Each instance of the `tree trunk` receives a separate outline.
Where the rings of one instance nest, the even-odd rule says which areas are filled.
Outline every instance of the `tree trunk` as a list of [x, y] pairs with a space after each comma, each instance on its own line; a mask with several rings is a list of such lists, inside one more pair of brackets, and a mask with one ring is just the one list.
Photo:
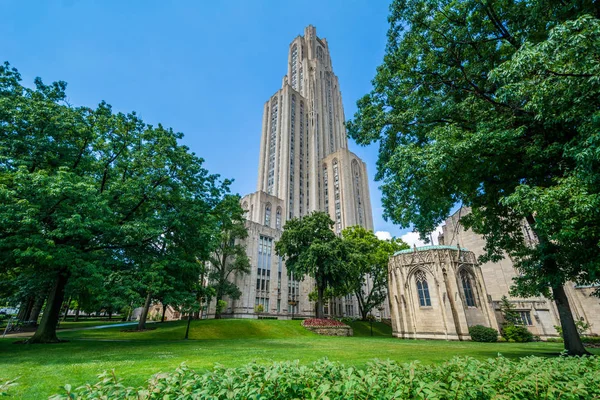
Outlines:
[[167, 304], [163, 304], [162, 314], [161, 318], [161, 322], [162, 324], [165, 320], [165, 316], [168, 305]]
[[574, 356], [591, 355], [585, 350], [576, 326], [567, 296], [565, 292], [564, 286], [553, 287], [552, 290], [559, 315], [562, 329], [565, 349], [569, 355]]
[[[553, 297], [558, 311], [562, 329], [563, 331], [564, 347], [568, 355], [575, 356], [587, 355], [591, 354], [585, 350], [577, 329], [565, 290], [563, 284], [552, 286]], [[526, 219], [535, 235], [538, 238], [540, 245], [545, 245], [546, 248], [550, 247], [550, 243], [547, 237], [539, 234], [535, 227], [536, 223], [534, 215], [528, 215]], [[547, 257], [544, 261], [544, 268], [548, 271], [558, 271], [559, 267], [554, 257]]]
[[44, 304], [45, 297], [41, 296], [36, 299], [36, 300], [32, 309], [28, 317], [28, 321], [33, 321], [35, 322], [34, 326], [38, 327], [38, 321], [42, 308]]
[[74, 318], [74, 322], [78, 322], [80, 312], [80, 308], [79, 303], [76, 308]]
[[67, 300], [66, 305], [64, 315], [62, 319], [62, 321], [66, 321], [72, 298], [73, 297], [69, 297], [68, 302]]
[[317, 306], [317, 313], [316, 318], [320, 319], [324, 318], [324, 288], [320, 286], [318, 286], [317, 291], [318, 295]]
[[215, 319], [221, 319], [221, 314], [222, 310], [220, 310], [219, 303], [222, 299], [222, 295], [221, 294], [217, 294], [216, 297], [215, 317]]
[[142, 312], [140, 316], [139, 322], [138, 325], [137, 330], [142, 330], [146, 329], [146, 321], [151, 301], [151, 294], [152, 293], [148, 292]]
[[111, 321], [112, 319], [112, 317], [113, 311], [111, 307], [108, 312], [108, 320]]
[[55, 343], [60, 342], [56, 334], [56, 330], [60, 317], [61, 308], [65, 294], [65, 288], [68, 281], [69, 275], [66, 271], [59, 271], [54, 285], [49, 294], [41, 321], [33, 337], [32, 337], [26, 342], [31, 344], [38, 343]]
[[34, 303], [34, 298], [33, 296], [29, 296], [24, 302], [22, 302], [20, 307], [19, 312], [17, 315], [17, 319], [21, 321], [25, 321], [28, 317], [32, 310]]

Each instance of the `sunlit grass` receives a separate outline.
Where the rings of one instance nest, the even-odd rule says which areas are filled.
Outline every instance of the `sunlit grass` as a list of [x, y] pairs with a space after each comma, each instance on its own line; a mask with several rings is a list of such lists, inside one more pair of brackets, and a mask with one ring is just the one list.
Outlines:
[[[189, 341], [184, 340], [186, 321], [151, 324], [157, 329], [143, 332], [122, 332], [122, 327], [59, 333], [60, 338], [71, 340], [66, 343], [47, 345], [15, 345], [11, 339], [0, 340], [0, 378], [12, 378], [20, 376], [19, 385], [11, 391], [17, 398], [42, 399], [59, 391], [59, 387], [67, 382], [76, 385], [94, 381], [97, 374], [114, 368], [126, 385], [140, 385], [153, 374], [162, 371], [171, 371], [182, 362], [200, 371], [211, 368], [217, 363], [232, 367], [255, 361], [261, 363], [296, 359], [306, 363], [325, 357], [362, 368], [373, 358], [390, 359], [402, 362], [417, 360], [423, 363], [439, 363], [456, 356], [471, 356], [481, 359], [496, 357], [498, 353], [511, 358], [533, 355], [542, 356], [555, 356], [563, 349], [560, 343], [490, 343], [400, 340], [388, 337], [389, 327], [374, 323], [374, 338], [370, 337], [369, 323], [352, 324], [356, 337], [322, 337], [305, 330], [298, 321], [256, 320], [206, 320], [193, 322]], [[595, 354], [600, 354], [599, 349], [591, 349]]]

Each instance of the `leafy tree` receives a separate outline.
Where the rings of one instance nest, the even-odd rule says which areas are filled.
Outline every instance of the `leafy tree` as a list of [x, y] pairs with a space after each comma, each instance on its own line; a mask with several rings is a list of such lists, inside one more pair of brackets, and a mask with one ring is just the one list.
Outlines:
[[504, 326], [515, 325], [522, 325], [522, 321], [520, 315], [516, 310], [516, 307], [510, 302], [506, 296], [502, 296], [500, 304], [500, 308], [504, 321]]
[[66, 101], [66, 84], [60, 81], [47, 86], [37, 77], [34, 88], [22, 87], [17, 71], [5, 63], [0, 70], [0, 276], [46, 276], [50, 286], [41, 322], [30, 343], [57, 342], [56, 328], [68, 284], [84, 277], [101, 277], [92, 284], [102, 285], [105, 277], [115, 269], [136, 266], [146, 269], [149, 252], [161, 240], [168, 240], [169, 251], [190, 258], [191, 246], [177, 238], [190, 238], [194, 229], [196, 252], [204, 254], [213, 234], [209, 216], [215, 203], [227, 189], [228, 181], [223, 182], [203, 168], [202, 160], [177, 143], [182, 135], [160, 126], [145, 125], [135, 114], [114, 114], [108, 104], [102, 103], [95, 109], [70, 106]]
[[324, 318], [324, 293], [328, 287], [335, 289], [342, 287], [346, 261], [348, 257], [348, 252], [342, 240], [333, 231], [334, 222], [327, 213], [315, 211], [301, 218], [292, 218], [286, 222], [281, 238], [276, 244], [275, 249], [277, 254], [285, 259], [287, 270], [297, 276], [303, 276], [307, 275], [315, 279], [317, 288], [317, 318]]
[[366, 320], [369, 313], [386, 299], [388, 292], [388, 264], [390, 256], [400, 250], [409, 248], [409, 246], [401, 240], [393, 238], [392, 240], [381, 240], [371, 231], [359, 226], [354, 226], [342, 230], [342, 238], [347, 243], [350, 254], [349, 262], [346, 266], [346, 274], [344, 282], [348, 292], [355, 294], [357, 299], [362, 319]]
[[392, 3], [386, 55], [373, 82], [374, 91], [360, 100], [354, 120], [348, 123], [349, 135], [362, 144], [380, 142], [377, 179], [382, 180], [383, 202], [386, 217], [404, 227], [413, 224], [420, 233], [430, 232], [445, 219], [456, 202], [472, 209], [462, 220], [463, 225], [484, 236], [488, 245], [481, 261], [498, 260], [508, 252], [520, 273], [513, 289], [515, 294], [526, 296], [542, 294], [554, 298], [565, 335], [565, 348], [570, 355], [586, 354], [577, 332], [564, 287], [566, 281], [592, 285], [600, 280], [600, 214], [600, 154], [597, 150], [600, 95], [599, 63], [600, 3], [593, 1], [568, 2], [556, 1], [457, 1], [399, 0]]
[[244, 274], [250, 272], [250, 262], [245, 247], [242, 242], [248, 235], [244, 217], [244, 211], [240, 204], [240, 197], [236, 195], [226, 195], [215, 208], [215, 215], [218, 221], [219, 234], [217, 234], [213, 253], [210, 258], [210, 266], [208, 276], [210, 284], [215, 288], [215, 296], [217, 304], [215, 318], [221, 318], [223, 307], [218, 306], [225, 296], [237, 300], [241, 295], [239, 288], [230, 279], [231, 275]]

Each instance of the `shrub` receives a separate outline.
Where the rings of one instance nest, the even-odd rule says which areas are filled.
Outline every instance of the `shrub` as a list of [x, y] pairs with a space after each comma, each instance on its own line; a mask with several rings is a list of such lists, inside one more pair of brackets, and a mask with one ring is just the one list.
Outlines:
[[297, 361], [279, 362], [267, 365], [252, 363], [239, 368], [229, 369], [217, 365], [211, 372], [199, 374], [182, 364], [174, 373], [161, 373], [153, 376], [142, 389], [126, 387], [115, 378], [114, 374], [106, 372], [99, 376], [99, 382], [72, 390], [70, 385], [65, 385], [64, 395], [55, 395], [53, 399], [136, 399], [273, 399], [277, 400], [296, 399], [405, 399], [409, 398], [454, 399], [531, 399], [562, 398], [577, 399], [598, 398], [600, 394], [600, 357], [564, 358], [547, 358], [529, 357], [514, 361], [500, 357], [484, 361], [458, 357], [439, 365], [423, 365], [417, 362], [401, 365], [391, 361], [376, 361], [368, 363], [365, 371], [324, 359], [308, 365], [302, 365]]
[[477, 325], [469, 327], [469, 333], [473, 341], [480, 342], [497, 342], [498, 338], [498, 334], [497, 330], [492, 328], [480, 325]]
[[529, 342], [533, 341], [533, 335], [526, 327], [522, 326], [509, 325], [502, 328], [502, 335], [507, 341], [520, 342]]

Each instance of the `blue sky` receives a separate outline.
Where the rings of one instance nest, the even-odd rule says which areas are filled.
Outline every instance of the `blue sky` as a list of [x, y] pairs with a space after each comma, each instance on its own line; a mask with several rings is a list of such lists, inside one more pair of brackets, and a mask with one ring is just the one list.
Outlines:
[[[0, 29], [0, 61], [8, 61], [21, 72], [25, 84], [30, 85], [37, 75], [45, 81], [62, 80], [68, 82], [69, 101], [75, 105], [95, 105], [104, 99], [117, 111], [135, 111], [149, 124], [161, 123], [185, 134], [184, 143], [205, 160], [210, 171], [235, 180], [233, 190], [243, 195], [255, 191], [263, 103], [279, 88], [286, 69], [288, 45], [309, 24], [316, 26], [318, 36], [328, 38], [334, 70], [340, 81], [346, 118], [350, 118], [356, 110], [356, 101], [370, 90], [376, 67], [382, 62], [386, 41], [389, 0], [330, 0], [291, 2], [271, 0], [257, 1], [232, 0], [228, 1], [152, 1], [1, 0], [0, 14], [4, 16]], [[400, 237], [407, 232], [383, 220], [378, 185], [374, 180], [377, 146], [360, 147], [351, 142], [349, 147], [367, 163], [376, 231], [386, 231]]]

